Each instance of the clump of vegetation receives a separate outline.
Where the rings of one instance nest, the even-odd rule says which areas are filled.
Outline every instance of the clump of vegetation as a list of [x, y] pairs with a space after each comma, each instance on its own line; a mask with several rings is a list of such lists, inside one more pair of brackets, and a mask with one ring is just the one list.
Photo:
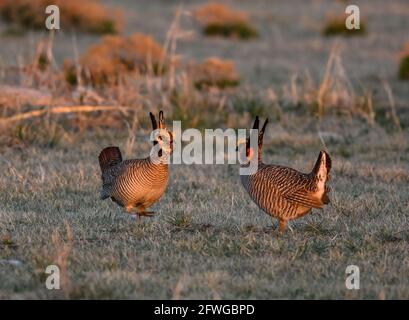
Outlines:
[[326, 115], [342, 115], [350, 117], [357, 117], [366, 120], [370, 126], [374, 124], [376, 115], [373, 103], [372, 91], [368, 90], [359, 91], [355, 89], [343, 65], [339, 46], [334, 46], [331, 51], [322, 79], [318, 84], [309, 77], [301, 77], [296, 81], [298, 79], [293, 79], [289, 88], [285, 87], [284, 93], [281, 103], [288, 107], [305, 107], [305, 110], [320, 118]]
[[74, 28], [80, 31], [101, 34], [107, 34], [118, 33], [122, 28], [121, 22], [122, 18], [121, 12], [117, 10], [113, 11], [108, 9], [99, 3], [93, 0], [72, 0], [68, 1], [58, 0], [4, 0], [0, 2], [0, 16], [7, 22], [13, 24], [17, 27], [23, 29], [36, 29], [40, 30], [45, 28], [45, 8], [50, 5], [57, 5], [60, 10], [60, 18], [61, 28], [65, 29], [70, 28]]
[[214, 57], [204, 60], [203, 62], [194, 64], [189, 67], [189, 74], [193, 80], [194, 84], [197, 89], [203, 89], [211, 87], [214, 87], [222, 89], [230, 87], [234, 87], [238, 86], [240, 82], [240, 78], [235, 66], [234, 62], [229, 60], [224, 60]]
[[[151, 37], [147, 35], [137, 33], [128, 37], [118, 36], [105, 36], [100, 43], [90, 47], [80, 59], [79, 63], [83, 70], [82, 74], [85, 80], [97, 86], [107, 84], [117, 83], [124, 77], [134, 74], [162, 75], [166, 70], [167, 66], [167, 57], [163, 48]], [[76, 68], [73, 64], [65, 63], [65, 78], [68, 83], [73, 84], [77, 83], [77, 75]]]
[[365, 34], [367, 30], [365, 22], [361, 20], [360, 23], [360, 29], [349, 29], [347, 28], [345, 22], [347, 17], [346, 15], [344, 16], [334, 16], [327, 19], [326, 23], [323, 30], [323, 34], [326, 36], [333, 36], [337, 35], [352, 36], [361, 35]]
[[172, 216], [167, 219], [168, 223], [177, 229], [181, 230], [186, 229], [190, 229], [192, 226], [191, 217], [190, 215], [183, 212], [177, 212], [176, 214]]
[[400, 56], [400, 61], [398, 75], [400, 79], [405, 80], [409, 80], [409, 42], [405, 47]]
[[234, 10], [225, 5], [217, 3], [209, 3], [200, 7], [194, 11], [194, 15], [197, 21], [202, 25], [204, 34], [211, 36], [221, 36], [231, 38], [247, 39], [257, 37], [259, 32], [250, 24], [249, 17], [245, 12]]

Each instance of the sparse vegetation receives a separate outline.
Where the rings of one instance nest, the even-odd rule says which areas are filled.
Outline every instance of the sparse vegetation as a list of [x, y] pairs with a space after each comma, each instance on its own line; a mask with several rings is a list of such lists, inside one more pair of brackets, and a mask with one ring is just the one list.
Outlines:
[[61, 26], [64, 29], [73, 29], [78, 31], [95, 33], [100, 34], [109, 34], [121, 32], [123, 18], [122, 13], [118, 10], [108, 9], [95, 0], [72, 0], [68, 1], [62, 0], [2, 0], [0, 3], [0, 16], [7, 22], [14, 25], [16, 28], [27, 29], [35, 29], [44, 30], [45, 20], [45, 8], [50, 5], [56, 5], [60, 8]]
[[223, 4], [219, 3], [209, 3], [197, 8], [194, 12], [194, 16], [201, 25], [203, 29], [203, 34], [211, 36], [220, 36], [230, 38], [246, 39], [253, 38], [258, 36], [258, 32], [250, 23], [248, 15], [245, 12], [234, 10]]

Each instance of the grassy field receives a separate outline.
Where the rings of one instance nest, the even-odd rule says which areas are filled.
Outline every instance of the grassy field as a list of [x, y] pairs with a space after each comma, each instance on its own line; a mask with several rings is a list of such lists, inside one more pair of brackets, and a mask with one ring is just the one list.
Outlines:
[[[51, 115], [0, 126], [0, 299], [93, 299], [97, 298], [148, 299], [409, 299], [409, 82], [397, 80], [398, 54], [408, 40], [409, 8], [407, 1], [357, 1], [368, 28], [366, 36], [326, 38], [321, 32], [327, 13], [344, 11], [344, 3], [337, 1], [276, 1], [259, 0], [254, 2], [224, 1], [248, 13], [259, 34], [258, 38], [246, 41], [204, 37], [189, 15], [183, 15], [179, 27], [195, 34], [177, 42], [176, 54], [186, 60], [202, 60], [212, 55], [234, 61], [241, 78], [240, 87], [208, 93], [184, 92], [178, 99], [168, 93], [156, 97], [158, 88], [133, 83], [124, 87], [95, 90], [105, 105], [130, 105], [138, 117], [117, 113]], [[146, 157], [150, 149], [148, 111], [157, 109], [164, 107], [167, 124], [182, 119], [185, 127], [216, 128], [249, 128], [255, 114], [271, 117], [265, 137], [264, 162], [287, 165], [305, 172], [311, 171], [320, 149], [326, 148], [333, 159], [330, 205], [293, 222], [283, 235], [276, 235], [277, 223], [257, 208], [241, 186], [237, 165], [171, 165], [168, 189], [162, 199], [152, 207], [157, 214], [138, 223], [112, 202], [99, 200], [100, 174], [97, 157], [102, 147], [117, 144], [129, 158]], [[32, 74], [13, 74], [10, 70], [32, 54], [36, 42], [45, 36], [40, 32], [31, 32], [20, 37], [2, 34], [0, 85], [27, 86], [52, 93], [53, 99], [63, 98], [78, 105], [73, 91], [49, 83], [24, 80], [35, 78]], [[164, 0], [150, 1], [101, 1], [125, 9], [125, 35], [143, 31], [163, 43], [179, 3]], [[73, 58], [72, 34], [56, 34], [53, 46], [56, 65]], [[46, 290], [45, 267], [58, 263], [62, 272], [62, 290]], [[345, 269], [349, 264], [360, 267], [360, 290], [346, 290]], [[26, 104], [11, 108], [0, 100], [0, 119], [38, 108]], [[99, 40], [99, 36], [79, 33], [75, 45], [81, 53]], [[202, 1], [189, 2], [182, 7], [189, 12]]]

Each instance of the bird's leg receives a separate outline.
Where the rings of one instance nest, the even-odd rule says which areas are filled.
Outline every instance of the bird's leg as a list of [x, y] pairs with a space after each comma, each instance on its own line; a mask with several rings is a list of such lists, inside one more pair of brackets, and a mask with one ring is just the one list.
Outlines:
[[151, 217], [155, 214], [154, 213], [153, 211], [142, 211], [138, 212], [138, 215], [141, 216]]
[[287, 224], [287, 220], [283, 219], [279, 219], [279, 232], [282, 233], [283, 233], [285, 229]]
[[128, 205], [125, 207], [125, 211], [129, 214], [131, 218], [135, 219], [135, 217], [138, 221], [139, 215], [136, 214], [132, 211], [134, 211], [134, 207], [132, 205]]
[[154, 215], [154, 212], [146, 211], [144, 210], [147, 208], [143, 207], [138, 207], [137, 214], [139, 218], [142, 216], [150, 217]]

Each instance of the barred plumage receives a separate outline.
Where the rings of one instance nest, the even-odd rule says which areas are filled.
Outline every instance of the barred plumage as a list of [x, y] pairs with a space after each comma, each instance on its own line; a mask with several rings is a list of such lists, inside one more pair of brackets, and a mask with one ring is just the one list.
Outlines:
[[[150, 216], [152, 213], [145, 210], [155, 203], [163, 194], [167, 186], [169, 173], [167, 163], [164, 161], [157, 163], [149, 157], [144, 159], [135, 159], [122, 161], [121, 153], [118, 147], [107, 147], [99, 154], [99, 161], [102, 173], [102, 180], [103, 184], [101, 192], [101, 199], [110, 198], [119, 205], [125, 208], [128, 213], [135, 209], [138, 216], [145, 215]], [[159, 154], [161, 157], [163, 152], [167, 155], [172, 151], [172, 134], [168, 132], [170, 140], [170, 147], [164, 145], [161, 135], [156, 136], [159, 139], [154, 141], [154, 145], [160, 143]], [[154, 116], [150, 113], [153, 129], [166, 130], [164, 125], [163, 112], [159, 112], [159, 127]]]
[[[310, 212], [312, 208], [322, 208], [323, 205], [330, 203], [327, 194], [330, 190], [326, 183], [329, 178], [329, 172], [331, 168], [331, 160], [329, 156], [325, 151], [321, 151], [317, 161], [311, 173], [305, 174], [291, 168], [277, 165], [268, 165], [263, 163], [261, 159], [262, 143], [265, 128], [268, 121], [267, 119], [262, 129], [259, 133], [258, 146], [258, 167], [257, 172], [251, 175], [241, 175], [241, 180], [244, 187], [247, 191], [252, 199], [263, 211], [279, 220], [279, 230], [284, 231], [287, 221], [300, 217]], [[246, 141], [246, 155], [249, 162], [254, 154], [250, 147], [249, 140]], [[253, 128], [259, 130], [259, 121], [257, 116]]]

